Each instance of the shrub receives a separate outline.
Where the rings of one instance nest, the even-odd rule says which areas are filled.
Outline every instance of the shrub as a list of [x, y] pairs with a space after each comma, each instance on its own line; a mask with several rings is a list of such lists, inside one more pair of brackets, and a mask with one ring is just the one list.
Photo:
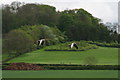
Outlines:
[[65, 41], [66, 36], [56, 27], [51, 27], [44, 25], [36, 25], [32, 26], [22, 26], [20, 29], [24, 30], [27, 34], [31, 35], [35, 43], [36, 43], [37, 40], [45, 38], [46, 39], [48, 39], [46, 43], [46, 45], [50, 45], [55, 44], [60, 42]]
[[76, 66], [46, 66], [43, 68], [50, 70], [120, 70], [120, 67], [119, 69], [118, 65], [80, 65]]
[[120, 48], [120, 43], [114, 42], [108, 43], [104, 42], [100, 43], [102, 42], [99, 42], [87, 41], [87, 43], [92, 44], [96, 44], [97, 46], [108, 47], [113, 47]]
[[44, 66], [45, 69], [50, 70], [120, 70], [120, 66], [118, 65], [73, 65], [69, 64], [71, 65], [67, 64], [49, 64], [47, 65], [42, 65], [40, 66]]
[[63, 43], [64, 42], [67, 40], [67, 36], [66, 36], [56, 27], [50, 27], [53, 32], [56, 36], [58, 38], [59, 42]]
[[[120, 70], [120, 66], [118, 65], [85, 65], [71, 64], [37, 64], [23, 63], [9, 63], [11, 64], [6, 63], [2, 65], [3, 68], [1, 69], [3, 69], [7, 70], [5, 69], [10, 70], [16, 70], [14, 69], [18, 70], [20, 67], [22, 71], [24, 68], [24, 70], [28, 70], [28, 69], [29, 67], [30, 69], [29, 70], [32, 70], [31, 69], [32, 67], [33, 69], [33, 65], [36, 66], [37, 66], [37, 69], [36, 68], [35, 66], [34, 69], [35, 70], [37, 70], [39, 68], [39, 66], [41, 70]], [[27, 65], [32, 65], [31, 67]], [[25, 68], [26, 65], [27, 69]], [[15, 67], [16, 66], [18, 67]]]
[[17, 55], [19, 55], [26, 52], [32, 51], [34, 49], [34, 45], [33, 47], [34, 43], [33, 40], [30, 35], [26, 34], [23, 30], [13, 30], [9, 32], [6, 36], [4, 40], [4, 43], [3, 43], [5, 50], [8, 50], [3, 52], [6, 52], [10, 54], [13, 53]]

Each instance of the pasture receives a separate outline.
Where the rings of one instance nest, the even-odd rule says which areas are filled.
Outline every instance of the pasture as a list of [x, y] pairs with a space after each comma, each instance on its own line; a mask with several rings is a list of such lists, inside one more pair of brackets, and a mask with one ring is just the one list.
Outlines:
[[[83, 65], [90, 61], [92, 61], [93, 64], [91, 65], [118, 65], [118, 48], [104, 47], [97, 47], [96, 49], [92, 49], [83, 51], [45, 51], [46, 48], [44, 48], [21, 55], [20, 56], [10, 60], [6, 63], [12, 63], [17, 62], [15, 63], [22, 62], [28, 63], [43, 64], [78, 64]], [[2, 77], [5, 78], [118, 78], [118, 71], [116, 70], [47, 70], [35, 71], [31, 70], [27, 71], [19, 71], [3, 70], [3, 74]], [[55, 45], [53, 48], [56, 47]], [[48, 47], [51, 48], [51, 46]]]
[[118, 63], [118, 48], [102, 47], [98, 47], [100, 48], [94, 49], [83, 51], [44, 51], [44, 48], [39, 50], [33, 51], [22, 55], [13, 59], [12, 59], [6, 63], [21, 62], [31, 63], [44, 64], [79, 64], [83, 65], [81, 64], [86, 64], [87, 60], [88, 62], [92, 59], [91, 58], [94, 60], [91, 60], [97, 62], [92, 64], [95, 65], [93, 64], [98, 65], [117, 65]]
[[116, 70], [50, 70], [36, 71], [5, 71], [4, 69], [3, 74], [3, 78], [118, 78], [118, 71]]

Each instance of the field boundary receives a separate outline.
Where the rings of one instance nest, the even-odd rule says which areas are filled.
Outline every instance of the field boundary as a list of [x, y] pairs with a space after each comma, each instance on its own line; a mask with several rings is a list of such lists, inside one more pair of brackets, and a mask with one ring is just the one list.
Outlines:
[[[34, 64], [40, 66], [41, 66], [46, 70], [120, 70], [120, 65], [81, 65], [67, 64]], [[3, 69], [3, 71], [5, 67], [10, 65], [12, 63], [6, 63], [2, 65]], [[19, 64], [18, 62], [17, 64]], [[20, 64], [21, 64], [21, 63], [20, 62]]]
[[103, 47], [107, 47], [116, 48], [120, 48], [120, 44], [119, 43], [114, 45], [110, 45], [101, 43], [91, 42], [87, 42], [87, 43], [99, 46]]
[[79, 50], [62, 50], [50, 49], [45, 49], [45, 51], [84, 51], [94, 49], [98, 49], [96, 48], [91, 48], [91, 49]]

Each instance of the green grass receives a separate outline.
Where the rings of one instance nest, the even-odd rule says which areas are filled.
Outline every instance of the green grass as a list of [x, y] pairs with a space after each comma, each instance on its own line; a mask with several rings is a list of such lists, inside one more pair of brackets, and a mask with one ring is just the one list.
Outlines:
[[50, 70], [36, 71], [5, 71], [4, 69], [3, 74], [3, 78], [118, 78], [118, 71], [116, 70]]
[[8, 59], [9, 54], [2, 54], [2, 59], [3, 61], [7, 59]]
[[118, 63], [118, 48], [114, 48], [102, 47], [97, 48], [99, 49], [95, 49], [84, 51], [44, 51], [44, 49], [38, 50], [28, 53], [22, 55], [9, 61], [8, 62], [8, 63], [19, 62], [33, 63], [37, 63], [41, 64], [39, 63], [48, 64], [85, 64], [84, 61], [85, 63], [86, 59], [92, 57], [90, 58], [95, 58], [96, 61], [97, 59], [97, 63], [95, 64], [100, 65], [117, 65]]

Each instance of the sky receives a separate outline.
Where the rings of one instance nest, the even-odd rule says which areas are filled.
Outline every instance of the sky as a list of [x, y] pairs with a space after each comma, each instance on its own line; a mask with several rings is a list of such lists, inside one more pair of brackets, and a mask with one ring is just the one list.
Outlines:
[[76, 9], [82, 8], [84, 9], [93, 15], [93, 16], [101, 19], [103, 23], [109, 22], [114, 23], [118, 22], [118, 4], [119, 0], [4, 0], [0, 1], [2, 4], [9, 4], [14, 1], [16, 1], [28, 3], [37, 3], [50, 5], [56, 7], [57, 12], [58, 10], [61, 11], [68, 9], [74, 9], [78, 8]]

